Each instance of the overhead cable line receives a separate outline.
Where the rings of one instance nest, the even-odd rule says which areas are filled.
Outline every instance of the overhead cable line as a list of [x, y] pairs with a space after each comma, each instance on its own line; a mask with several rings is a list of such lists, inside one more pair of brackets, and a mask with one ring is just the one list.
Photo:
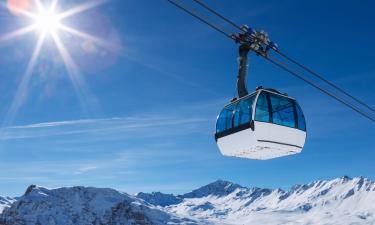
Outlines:
[[[372, 111], [373, 112], [375, 112], [375, 108], [374, 108], [367, 104], [363, 101], [352, 95], [324, 77], [318, 73], [314, 71], [308, 67], [288, 56], [280, 51], [280, 50], [272, 48], [275, 52], [286, 59], [295, 64], [309, 73], [321, 80], [335, 89], [353, 100], [359, 104]], [[220, 13], [213, 9], [202, 1], [203, 0], [192, 0], [203, 7], [212, 13], [228, 23], [234, 27], [242, 31], [242, 28], [232, 21], [224, 16]]]
[[206, 19], [201, 15], [200, 15], [196, 12], [195, 12], [191, 9], [189, 9], [185, 6], [184, 5], [177, 2], [178, 1], [171, 0], [167, 0], [167, 1], [184, 11], [202, 22], [219, 32], [231, 39], [234, 40], [234, 39], [229, 33], [225, 32], [223, 28], [220, 29], [220, 26], [208, 21], [208, 19]]
[[235, 23], [229, 19], [225, 17], [216, 11], [211, 8], [206, 4], [203, 1], [199, 0], [192, 0], [203, 7], [215, 15], [222, 19], [236, 28], [239, 28], [237, 29], [242, 30], [240, 26], [239, 26]]
[[[301, 75], [289, 68], [284, 64], [263, 54], [259, 54], [259, 52], [255, 51], [256, 53], [264, 58], [268, 61], [282, 69], [288, 72], [292, 75], [296, 77], [314, 87], [325, 94], [333, 98], [339, 102], [375, 123], [375, 118], [369, 115], [356, 107], [350, 103], [340, 98], [334, 94], [324, 89], [317, 84], [305, 78]], [[220, 26], [216, 25], [209, 21], [201, 15], [197, 13], [183, 5], [174, 0], [167, 0], [167, 1], [189, 14], [212, 28], [221, 33], [232, 40], [237, 41], [237, 39], [231, 34], [227, 32], [222, 28]], [[316, 73], [317, 74], [311, 73], [314, 75], [329, 84], [333, 87], [351, 98], [360, 104], [365, 106], [371, 110], [374, 111], [370, 106], [351, 95], [347, 93], [343, 90]], [[200, 0], [192, 0], [202, 6], [211, 12], [235, 27], [242, 31], [241, 27], [237, 25], [214, 10]], [[283, 54], [277, 50], [271, 48], [277, 53], [285, 58], [290, 61], [296, 64], [310, 73], [313, 71], [301, 64]]]
[[262, 57], [264, 58], [268, 61], [277, 66], [285, 71], [289, 72], [289, 73], [303, 81], [314, 87], [320, 91], [331, 97], [348, 107], [365, 117], [369, 119], [374, 122], [375, 122], [375, 118], [372, 117], [351, 104], [333, 94], [316, 84], [300, 75], [295, 71], [294, 71], [286, 66], [285, 64], [275, 59], [273, 59], [269, 57]]
[[370, 106], [361, 100], [350, 94], [330, 81], [325, 78], [321, 75], [314, 71], [308, 67], [300, 63], [286, 55], [278, 50], [275, 51], [275, 52], [286, 59], [293, 63], [297, 65], [311, 74], [328, 84], [332, 87], [345, 95], [373, 112], [375, 112], [375, 109]]

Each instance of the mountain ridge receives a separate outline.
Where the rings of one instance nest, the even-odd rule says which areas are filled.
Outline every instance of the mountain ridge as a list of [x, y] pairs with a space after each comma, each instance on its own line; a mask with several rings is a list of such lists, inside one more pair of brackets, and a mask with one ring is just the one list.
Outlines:
[[[327, 182], [345, 183], [346, 182], [357, 179], [363, 183], [364, 179], [371, 182], [375, 182], [369, 179], [362, 176], [354, 177], [352, 178], [346, 175], [341, 177], [330, 180], [318, 180], [305, 184], [296, 184], [292, 186], [289, 190], [285, 190], [281, 188], [272, 188], [248, 187], [242, 186], [233, 182], [228, 181], [219, 179], [185, 194], [181, 194], [177, 195], [164, 193], [160, 192], [156, 192], [148, 193], [140, 192], [135, 195], [136, 196], [147, 201], [151, 201], [157, 204], [154, 199], [151, 199], [152, 195], [154, 195], [160, 198], [164, 197], [172, 199], [171, 204], [175, 202], [179, 202], [180, 200], [184, 198], [203, 197], [209, 195], [221, 195], [228, 194], [234, 191], [238, 188], [251, 189], [261, 190], [266, 191], [273, 191], [271, 190], [287, 193], [294, 191], [301, 191], [301, 189], [307, 189], [312, 186], [316, 184], [320, 185]], [[166, 206], [166, 203], [164, 201], [163, 206]], [[219, 191], [219, 193], [214, 191]], [[204, 193], [201, 192], [204, 190]]]
[[[293, 186], [288, 190], [284, 190], [280, 188], [271, 189], [267, 188], [235, 186], [225, 195], [221, 195], [222, 191], [199, 194], [194, 196], [184, 195], [179, 195], [180, 203], [176, 204], [164, 205], [163, 207], [169, 211], [184, 216], [189, 216], [200, 219], [208, 219], [217, 223], [224, 221], [228, 224], [238, 224], [238, 221], [246, 221], [250, 224], [259, 224], [261, 220], [263, 224], [278, 224], [282, 221], [298, 224], [375, 224], [375, 205], [371, 203], [375, 202], [375, 181], [362, 177], [357, 177], [351, 178], [347, 176], [343, 176], [332, 180], [319, 180], [304, 184], [298, 184]], [[217, 187], [217, 181], [204, 186], [207, 191], [207, 186], [212, 187]], [[231, 183], [232, 187], [234, 184], [230, 182], [220, 186], [223, 188]], [[148, 199], [152, 199], [152, 195], [148, 195]], [[294, 221], [305, 221], [300, 223]], [[313, 215], [318, 215], [315, 219]]]
[[0, 224], [6, 225], [15, 224], [48, 224], [65, 225], [75, 224], [79, 225], [94, 224], [191, 224], [289, 224], [375, 224], [375, 181], [364, 177], [353, 177], [345, 176], [330, 180], [319, 180], [304, 184], [293, 185], [289, 190], [253, 187], [251, 188], [242, 186], [229, 181], [218, 180], [181, 195], [165, 194], [160, 192], [146, 193], [140, 193], [133, 195], [107, 188], [81, 187], [67, 187], [50, 189], [34, 185], [30, 185], [23, 196], [16, 198], [0, 198], [0, 206], [5, 209], [0, 215]]

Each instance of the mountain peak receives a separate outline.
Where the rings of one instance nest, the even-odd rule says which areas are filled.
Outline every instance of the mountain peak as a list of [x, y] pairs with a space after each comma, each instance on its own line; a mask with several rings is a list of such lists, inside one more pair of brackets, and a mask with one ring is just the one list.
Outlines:
[[346, 175], [342, 176], [340, 179], [343, 181], [347, 181], [352, 180], [352, 178]]
[[192, 191], [192, 192], [182, 195], [183, 198], [198, 198], [207, 196], [212, 195], [220, 197], [231, 193], [237, 189], [239, 188], [243, 188], [243, 187], [237, 184], [228, 181], [222, 180], [218, 180], [202, 187]]
[[240, 188], [242, 188], [243, 187], [239, 185], [229, 181], [219, 179], [206, 185], [200, 188], [207, 187], [223, 189]]
[[177, 224], [181, 224], [185, 221], [190, 224], [193, 224], [190, 219], [183, 218], [170, 214], [132, 196], [109, 188], [99, 188], [76, 186], [78, 187], [65, 187], [54, 189], [48, 189], [34, 185], [30, 185], [23, 196], [13, 203], [8, 205], [0, 215], [0, 224], [8, 225], [19, 224], [38, 224], [45, 225], [49, 224], [66, 225], [106, 224], [169, 224], [170, 220]]
[[166, 194], [159, 192], [145, 193], [141, 192], [137, 194], [136, 193], [136, 197], [141, 199], [151, 204], [161, 206], [163, 207], [175, 204], [178, 204], [182, 202], [182, 199], [179, 197], [172, 194]]
[[232, 182], [220, 179], [219, 179], [213, 182], [208, 184], [209, 185], [236, 185]]
[[24, 194], [25, 195], [27, 195], [34, 190], [34, 189], [38, 186], [33, 184], [29, 186], [26, 190]]

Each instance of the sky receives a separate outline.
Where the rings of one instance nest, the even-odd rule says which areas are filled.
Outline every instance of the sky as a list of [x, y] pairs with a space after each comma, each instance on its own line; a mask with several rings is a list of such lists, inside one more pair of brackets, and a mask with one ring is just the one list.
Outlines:
[[[0, 196], [20, 196], [31, 183], [52, 188], [64, 186], [84, 186], [109, 187], [130, 193], [158, 191], [177, 194], [184, 193], [219, 179], [228, 180], [248, 187], [289, 188], [293, 185], [321, 179], [330, 179], [343, 176], [363, 176], [374, 179], [375, 133], [374, 124], [304, 83], [254, 55], [250, 56], [248, 87], [252, 90], [259, 85], [275, 88], [296, 98], [304, 111], [307, 122], [307, 142], [301, 154], [265, 161], [225, 157], [221, 155], [214, 140], [215, 120], [222, 107], [234, 96], [237, 68], [237, 46], [228, 39], [163, 0], [110, 0], [64, 19], [63, 24], [91, 35], [92, 39], [58, 30], [62, 45], [70, 55], [75, 67], [67, 66], [52, 38], [47, 35], [31, 71], [26, 72], [40, 34], [38, 30], [7, 40], [6, 34], [31, 23], [30, 19], [9, 10], [4, 0], [0, 9], [0, 115], [2, 122], [0, 141]], [[329, 79], [371, 105], [375, 107], [375, 92], [372, 85], [375, 81], [375, 52], [371, 41], [375, 39], [374, 1], [304, 1], [224, 0], [220, 1], [206, 0], [207, 4], [238, 23], [267, 31], [283, 52], [324, 74]], [[65, 1], [59, 0], [57, 9], [61, 12], [89, 2], [89, 0]], [[26, 75], [30, 75], [28, 82], [23, 82]]]

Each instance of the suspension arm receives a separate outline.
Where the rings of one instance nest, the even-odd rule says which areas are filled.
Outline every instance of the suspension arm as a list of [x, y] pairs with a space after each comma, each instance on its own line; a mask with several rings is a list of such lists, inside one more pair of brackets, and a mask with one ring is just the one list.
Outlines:
[[247, 84], [247, 80], [248, 60], [248, 54], [250, 50], [250, 46], [247, 44], [241, 44], [239, 48], [239, 67], [237, 79], [237, 89], [239, 98], [243, 97], [247, 95], [248, 95]]

